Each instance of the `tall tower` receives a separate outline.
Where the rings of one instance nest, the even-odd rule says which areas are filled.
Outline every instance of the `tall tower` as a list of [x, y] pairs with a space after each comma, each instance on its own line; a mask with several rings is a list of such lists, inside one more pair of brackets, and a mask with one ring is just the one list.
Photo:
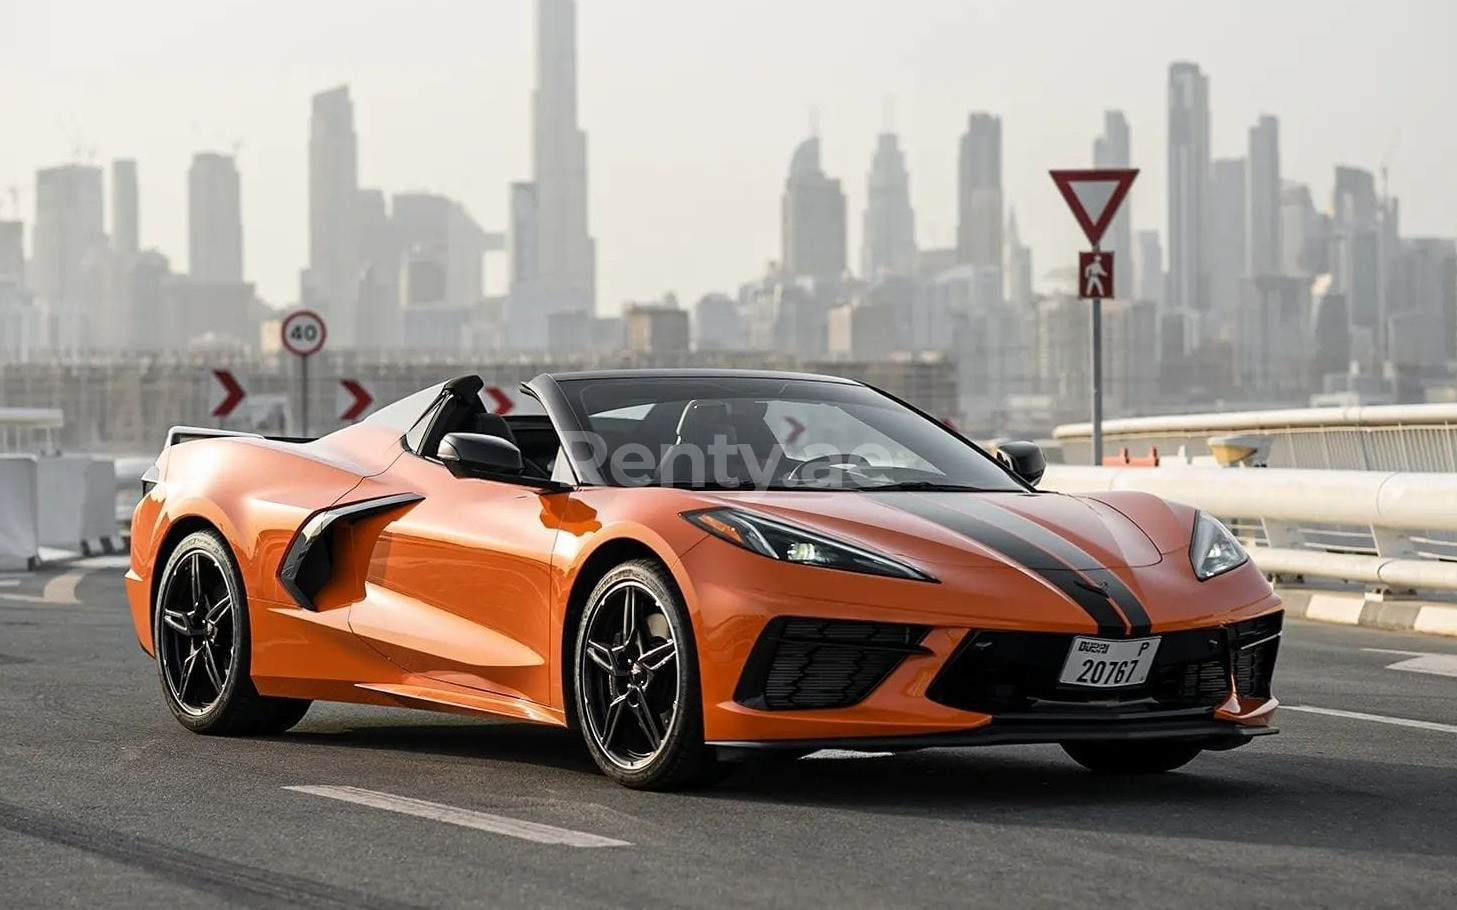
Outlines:
[[309, 170], [310, 263], [302, 279], [301, 301], [319, 310], [328, 323], [331, 346], [352, 347], [357, 343], [358, 297], [362, 266], [361, 253], [360, 199], [357, 166], [358, 151], [352, 103], [347, 85], [316, 94], [312, 100]]
[[903, 154], [895, 134], [883, 133], [879, 137], [868, 178], [867, 195], [868, 199], [863, 222], [862, 277], [869, 282], [887, 276], [911, 274], [914, 269], [916, 253], [914, 215], [910, 200], [909, 179]]
[[119, 159], [112, 162], [112, 237], [114, 250], [124, 256], [136, 254], [139, 249], [139, 199], [136, 160]]
[[209, 152], [195, 154], [189, 173], [189, 274], [195, 281], [239, 283], [243, 280], [243, 248], [239, 174], [233, 157]]
[[1279, 124], [1277, 118], [1264, 114], [1248, 132], [1247, 273], [1253, 277], [1281, 274], [1283, 270], [1281, 223], [1282, 187], [1279, 145]]
[[1176, 62], [1170, 66], [1168, 102], [1168, 303], [1175, 310], [1204, 312], [1210, 308], [1209, 243], [1211, 213], [1209, 208], [1210, 168], [1208, 80], [1196, 63]]
[[512, 187], [512, 283], [508, 304], [508, 337], [513, 347], [536, 349], [547, 347], [550, 317], [557, 314], [592, 315], [595, 311], [595, 243], [588, 230], [587, 138], [578, 123], [576, 0], [537, 0], [537, 79], [533, 99], [533, 181]]
[[[1130, 167], [1130, 131], [1126, 117], [1121, 111], [1111, 110], [1104, 113], [1104, 133], [1095, 140], [1093, 150], [1093, 166], [1098, 169], [1126, 169]], [[1131, 265], [1132, 243], [1129, 213], [1132, 201], [1126, 199], [1104, 237], [1102, 248], [1117, 252], [1124, 269]], [[1127, 282], [1124, 287], [1132, 287]]]
[[103, 321], [98, 319], [100, 295], [94, 279], [95, 266], [106, 254], [107, 238], [104, 231], [103, 169], [89, 165], [71, 164], [37, 171], [31, 284], [37, 299], [48, 311], [50, 344], [57, 350], [74, 351], [103, 346]]
[[785, 275], [792, 278], [839, 279], [847, 269], [847, 240], [846, 199], [839, 180], [829, 178], [821, 167], [819, 138], [811, 137], [800, 143], [793, 156], [782, 203], [782, 268]]
[[967, 132], [961, 137], [959, 163], [959, 216], [957, 250], [960, 263], [1001, 269], [1003, 251], [1002, 131], [1000, 118], [986, 113], [972, 113]]

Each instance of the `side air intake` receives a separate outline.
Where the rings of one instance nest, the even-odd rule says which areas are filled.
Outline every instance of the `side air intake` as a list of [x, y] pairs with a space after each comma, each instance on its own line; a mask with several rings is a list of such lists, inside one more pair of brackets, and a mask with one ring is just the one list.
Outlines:
[[280, 566], [278, 577], [281, 584], [302, 608], [317, 612], [315, 600], [335, 574], [333, 536], [336, 530], [376, 515], [420, 501], [425, 497], [418, 494], [406, 493], [364, 500], [335, 506], [316, 512], [307, 519], [291, 541]]

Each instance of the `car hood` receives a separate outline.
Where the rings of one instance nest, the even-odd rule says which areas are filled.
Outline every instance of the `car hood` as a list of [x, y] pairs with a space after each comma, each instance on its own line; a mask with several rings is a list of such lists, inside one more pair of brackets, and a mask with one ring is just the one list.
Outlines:
[[1113, 507], [1095, 499], [1051, 493], [930, 493], [922, 492], [789, 491], [715, 494], [713, 500], [803, 524], [833, 537], [860, 544], [919, 563], [966, 566], [1011, 566], [1034, 570], [1057, 569], [1135, 568], [1157, 564], [1162, 558], [1158, 547], [1136, 523]]

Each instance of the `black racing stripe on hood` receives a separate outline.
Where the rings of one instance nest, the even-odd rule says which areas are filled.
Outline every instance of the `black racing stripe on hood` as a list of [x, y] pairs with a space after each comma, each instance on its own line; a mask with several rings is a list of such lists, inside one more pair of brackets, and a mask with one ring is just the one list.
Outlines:
[[1147, 635], [1151, 630], [1151, 619], [1137, 595], [1114, 573], [1101, 564], [1089, 553], [1047, 527], [991, 502], [968, 497], [957, 507], [968, 508], [990, 523], [1004, 527], [1072, 565], [1095, 583], [1102, 585], [1122, 613], [1128, 618], [1130, 636]]
[[985, 519], [936, 502], [930, 496], [919, 494], [899, 494], [892, 497], [875, 497], [886, 505], [903, 510], [960, 534], [1007, 557], [1047, 581], [1080, 607], [1096, 622], [1099, 635], [1118, 637], [1128, 634], [1129, 624], [1114, 606], [1109, 597], [1095, 589], [1095, 585], [1070, 564], [1065, 568], [1035, 568], [1054, 562], [1068, 562], [1065, 558], [1041, 547], [1012, 531]]

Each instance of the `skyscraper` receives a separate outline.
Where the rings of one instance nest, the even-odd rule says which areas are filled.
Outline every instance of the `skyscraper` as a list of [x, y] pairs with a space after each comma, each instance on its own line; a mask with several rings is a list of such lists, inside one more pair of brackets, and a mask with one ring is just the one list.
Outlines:
[[[1093, 150], [1093, 166], [1098, 169], [1126, 169], [1130, 167], [1130, 132], [1126, 118], [1121, 111], [1111, 110], [1104, 113], [1104, 133], [1095, 140]], [[1131, 199], [1125, 199], [1102, 241], [1101, 249], [1115, 251], [1126, 269], [1131, 264], [1132, 246], [1130, 221]]]
[[958, 263], [1001, 269], [1002, 264], [1003, 242], [1002, 136], [1001, 122], [998, 117], [984, 113], [972, 113], [969, 119], [968, 130], [961, 138], [958, 170], [959, 182]]
[[119, 159], [112, 162], [112, 239], [114, 251], [124, 256], [135, 254], [139, 249], [139, 204], [136, 160]]
[[1209, 268], [1209, 234], [1211, 214], [1208, 204], [1210, 169], [1208, 80], [1195, 63], [1177, 62], [1170, 66], [1168, 102], [1168, 304], [1178, 310], [1207, 311], [1210, 305]]
[[1279, 144], [1279, 124], [1277, 118], [1264, 114], [1248, 132], [1247, 212], [1247, 273], [1253, 277], [1281, 274], [1284, 266], [1281, 223], [1282, 187]]
[[1032, 250], [1021, 241], [1015, 209], [1010, 209], [1008, 216], [1008, 221], [1006, 229], [1006, 249], [1004, 270], [1007, 302], [1013, 306], [1025, 308], [1030, 306], [1034, 299]]
[[233, 157], [204, 151], [195, 155], [189, 173], [189, 275], [194, 281], [238, 283], [243, 280], [243, 248], [239, 174]]
[[1212, 167], [1213, 177], [1211, 203], [1212, 223], [1210, 273], [1210, 311], [1222, 326], [1228, 326], [1230, 318], [1240, 309], [1241, 295], [1247, 273], [1245, 264], [1247, 255], [1246, 184], [1247, 165], [1244, 158], [1214, 160]]
[[868, 178], [868, 200], [863, 223], [862, 277], [869, 282], [883, 277], [911, 275], [914, 269], [916, 254], [914, 213], [910, 202], [909, 179], [902, 151], [895, 133], [883, 133], [879, 137]]
[[1136, 264], [1134, 291], [1135, 299], [1163, 304], [1166, 294], [1166, 278], [1163, 259], [1163, 251], [1159, 233], [1155, 230], [1142, 230], [1137, 233]]
[[352, 103], [347, 85], [316, 94], [312, 99], [309, 174], [310, 263], [302, 279], [301, 300], [318, 310], [328, 323], [330, 346], [351, 348], [357, 343], [358, 299], [361, 271], [361, 229], [359, 213], [360, 199], [357, 168], [357, 144]]
[[538, 349], [548, 346], [547, 325], [554, 314], [577, 314], [589, 317], [595, 313], [595, 242], [589, 234], [587, 187], [587, 137], [578, 124], [576, 0], [537, 0], [537, 80], [533, 98], [533, 181], [512, 187], [512, 284], [507, 303], [508, 337], [512, 347]]
[[77, 350], [100, 346], [105, 340], [89, 275], [97, 257], [106, 254], [107, 239], [104, 230], [103, 170], [96, 166], [73, 164], [40, 170], [37, 175], [36, 206], [33, 234], [32, 291], [48, 312], [48, 334], [52, 347], [59, 350]]
[[782, 203], [782, 268], [785, 275], [792, 278], [839, 279], [847, 269], [846, 200], [839, 181], [828, 177], [821, 167], [819, 138], [811, 137], [800, 143], [793, 156]]
[[1336, 166], [1331, 206], [1330, 267], [1335, 291], [1345, 295], [1351, 327], [1365, 330], [1365, 341], [1371, 345], [1379, 344], [1381, 325], [1384, 315], [1381, 311], [1380, 213], [1373, 174], [1366, 170], [1346, 166]]

